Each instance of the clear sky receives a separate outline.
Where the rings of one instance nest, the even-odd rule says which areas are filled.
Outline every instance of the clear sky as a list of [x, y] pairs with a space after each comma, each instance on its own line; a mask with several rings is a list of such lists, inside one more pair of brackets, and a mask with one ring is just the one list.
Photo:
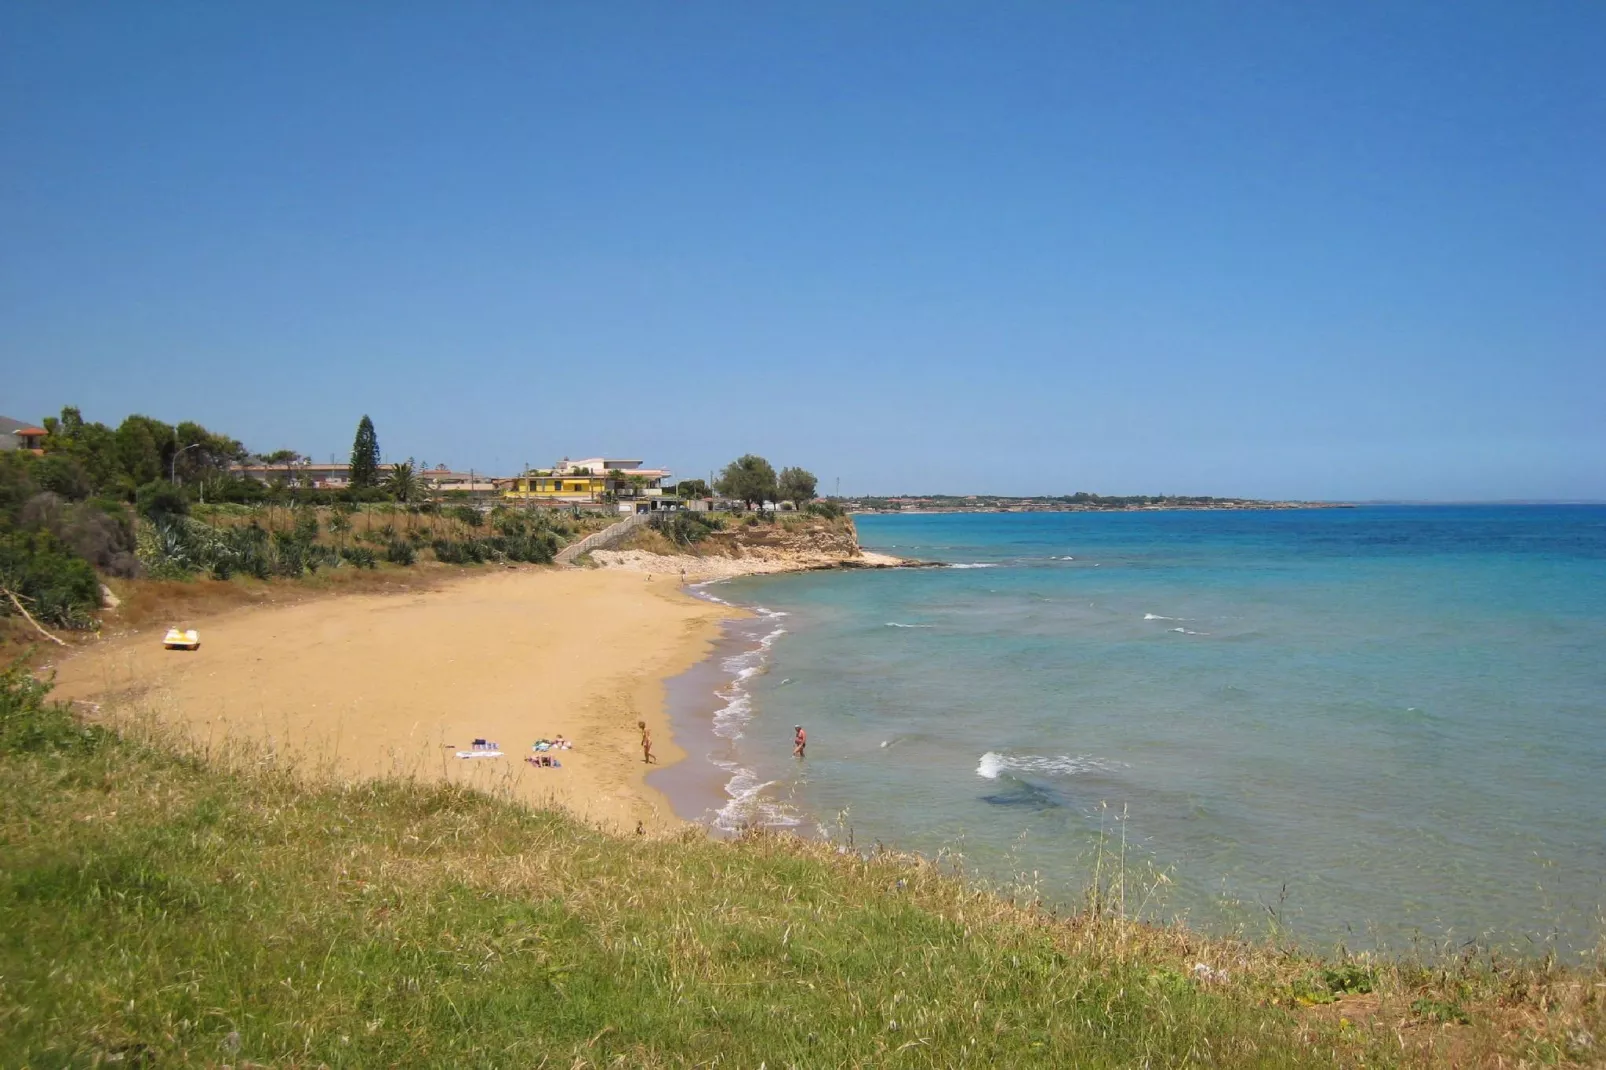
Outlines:
[[230, 432], [254, 449], [346, 456], [358, 417], [372, 414], [386, 455], [506, 471], [566, 455], [625, 454], [699, 475], [746, 450], [807, 467], [844, 492], [1203, 493], [1322, 498], [1606, 498], [1606, 11], [1596, 0], [1078, 3], [173, 3], [115, 4], [9, 0], [0, 9], [0, 413], [35, 420], [67, 403], [112, 424], [132, 410]]

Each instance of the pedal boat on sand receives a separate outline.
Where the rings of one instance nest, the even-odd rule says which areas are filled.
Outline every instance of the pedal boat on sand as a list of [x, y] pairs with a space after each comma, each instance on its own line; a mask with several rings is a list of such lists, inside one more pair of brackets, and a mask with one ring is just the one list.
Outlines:
[[198, 633], [195, 629], [181, 629], [173, 626], [166, 633], [163, 640], [164, 648], [168, 650], [186, 650], [193, 651], [198, 649], [200, 644]]

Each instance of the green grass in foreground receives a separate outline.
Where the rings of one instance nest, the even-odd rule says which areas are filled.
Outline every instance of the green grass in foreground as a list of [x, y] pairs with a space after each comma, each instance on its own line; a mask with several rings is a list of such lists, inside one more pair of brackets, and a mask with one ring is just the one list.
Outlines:
[[[1289, 955], [1128, 924], [1096, 912], [1057, 921], [989, 895], [910, 857], [839, 855], [829, 846], [773, 836], [719, 844], [694, 833], [670, 840], [611, 837], [570, 820], [450, 787], [394, 782], [349, 786], [310, 784], [265, 760], [219, 769], [156, 740], [77, 725], [21, 673], [9, 673], [0, 695], [0, 1065], [557, 1066], [1303, 1066], [1484, 1061], [1501, 1052], [1550, 1063], [1587, 1056], [1602, 1021], [1593, 978], [1544, 978], [1487, 971], [1523, 1012], [1509, 1021], [1483, 1017], [1464, 970], [1429, 988], [1363, 963], [1317, 964]], [[1228, 980], [1202, 983], [1189, 972], [1200, 958], [1230, 971]], [[1410, 1010], [1448, 1005], [1471, 1025], [1440, 1024], [1455, 1017]]]

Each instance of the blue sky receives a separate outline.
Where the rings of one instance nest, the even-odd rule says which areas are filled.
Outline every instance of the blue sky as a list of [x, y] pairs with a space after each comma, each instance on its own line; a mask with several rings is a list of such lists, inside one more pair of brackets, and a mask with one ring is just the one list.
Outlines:
[[68, 403], [110, 423], [132, 411], [224, 429], [255, 449], [346, 455], [358, 417], [372, 414], [387, 456], [506, 470], [568, 454], [625, 453], [698, 475], [747, 450], [809, 468], [844, 492], [1205, 493], [1318, 498], [1606, 498], [1606, 7], [1593, 3], [1081, 3], [5, 4], [0, 18], [0, 353], [6, 371], [0, 413], [34, 420]]

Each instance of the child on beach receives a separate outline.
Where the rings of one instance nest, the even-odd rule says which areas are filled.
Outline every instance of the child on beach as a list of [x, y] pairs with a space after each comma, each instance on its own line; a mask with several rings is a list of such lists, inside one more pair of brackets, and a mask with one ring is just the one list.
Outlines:
[[650, 732], [644, 721], [638, 721], [638, 727], [642, 732], [641, 742], [644, 758], [644, 763], [652, 764], [654, 760], [652, 753], [652, 742]]

